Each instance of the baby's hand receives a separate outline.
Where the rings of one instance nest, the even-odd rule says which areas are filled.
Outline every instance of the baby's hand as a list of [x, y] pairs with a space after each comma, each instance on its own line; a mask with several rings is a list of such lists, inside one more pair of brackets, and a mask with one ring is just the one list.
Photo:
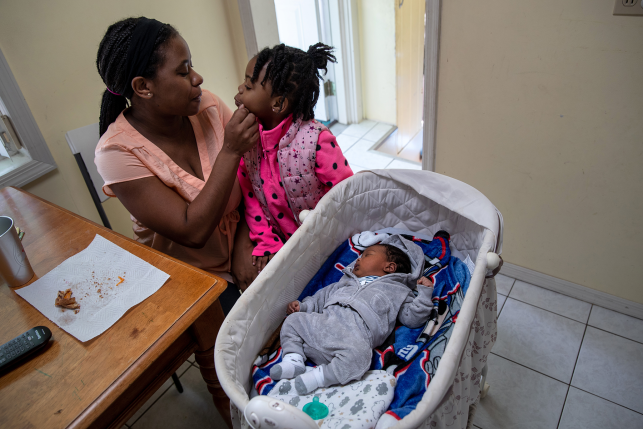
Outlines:
[[269, 254], [271, 255], [263, 256], [252, 256], [252, 263], [257, 267], [257, 271], [260, 272], [265, 268], [269, 261], [273, 258], [275, 254]]
[[287, 314], [289, 315], [295, 312], [299, 312], [300, 310], [300, 305], [299, 301], [294, 301], [290, 303], [289, 302], [287, 309]]
[[418, 279], [417, 284], [429, 287], [433, 287], [434, 286], [432, 282], [426, 277], [423, 276]]

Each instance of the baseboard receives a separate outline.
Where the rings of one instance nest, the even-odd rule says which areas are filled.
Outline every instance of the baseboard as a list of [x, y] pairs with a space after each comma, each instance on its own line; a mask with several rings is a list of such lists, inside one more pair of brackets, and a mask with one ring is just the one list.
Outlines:
[[577, 284], [529, 269], [505, 262], [500, 273], [500, 274], [556, 292], [602, 307], [638, 318], [643, 320], [643, 305], [635, 302], [612, 295], [584, 286]]

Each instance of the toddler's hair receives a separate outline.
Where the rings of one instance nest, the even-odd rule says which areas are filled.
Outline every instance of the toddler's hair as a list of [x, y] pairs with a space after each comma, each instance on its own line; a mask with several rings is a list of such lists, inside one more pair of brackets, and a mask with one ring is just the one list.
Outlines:
[[281, 104], [287, 97], [292, 109], [293, 119], [302, 118], [305, 122], [314, 118], [313, 108], [317, 103], [320, 91], [320, 70], [327, 71], [328, 61], [335, 63], [337, 58], [332, 54], [333, 48], [322, 43], [318, 43], [309, 47], [307, 52], [282, 44], [276, 45], [272, 48], [265, 48], [258, 54], [251, 81], [256, 82], [263, 67], [268, 64], [264, 79], [260, 82], [263, 86], [268, 79], [272, 84], [272, 96], [277, 95], [281, 96]]
[[401, 250], [393, 245], [383, 244], [386, 250], [387, 258], [387, 262], [394, 262], [396, 265], [396, 272], [407, 273], [411, 273], [411, 264], [409, 256]]

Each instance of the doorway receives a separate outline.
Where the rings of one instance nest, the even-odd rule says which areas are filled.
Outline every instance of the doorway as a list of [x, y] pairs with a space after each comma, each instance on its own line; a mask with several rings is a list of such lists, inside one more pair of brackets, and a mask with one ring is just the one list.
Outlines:
[[[330, 66], [321, 83], [322, 93], [315, 109], [315, 117], [328, 125], [336, 136], [349, 161], [360, 169], [381, 168], [404, 165], [410, 168], [433, 168], [435, 117], [435, 97], [437, 73], [437, 53], [439, 29], [439, 0], [274, 0], [262, 4], [261, 19], [254, 20], [254, 33], [251, 25], [244, 24], [244, 33], [248, 47], [248, 34], [255, 39], [257, 47], [272, 46], [276, 41], [305, 50], [311, 45], [320, 41], [334, 47], [338, 63]], [[265, 34], [270, 20], [265, 8], [266, 4], [274, 4], [273, 39], [261, 38], [259, 33]], [[259, 11], [257, 0], [238, 0], [241, 10], [243, 4], [247, 3], [246, 10]], [[253, 19], [251, 14], [242, 12], [242, 19]], [[425, 45], [425, 36], [431, 43]], [[425, 81], [428, 91], [425, 95]]]

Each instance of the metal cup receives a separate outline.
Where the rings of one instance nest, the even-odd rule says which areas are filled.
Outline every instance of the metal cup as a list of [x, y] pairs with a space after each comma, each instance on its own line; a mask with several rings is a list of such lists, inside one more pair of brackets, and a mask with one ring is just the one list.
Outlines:
[[25, 251], [19, 238], [12, 218], [5, 216], [0, 216], [0, 274], [11, 287], [17, 287], [23, 285], [28, 282], [33, 278], [34, 274], [33, 270], [27, 258]]

